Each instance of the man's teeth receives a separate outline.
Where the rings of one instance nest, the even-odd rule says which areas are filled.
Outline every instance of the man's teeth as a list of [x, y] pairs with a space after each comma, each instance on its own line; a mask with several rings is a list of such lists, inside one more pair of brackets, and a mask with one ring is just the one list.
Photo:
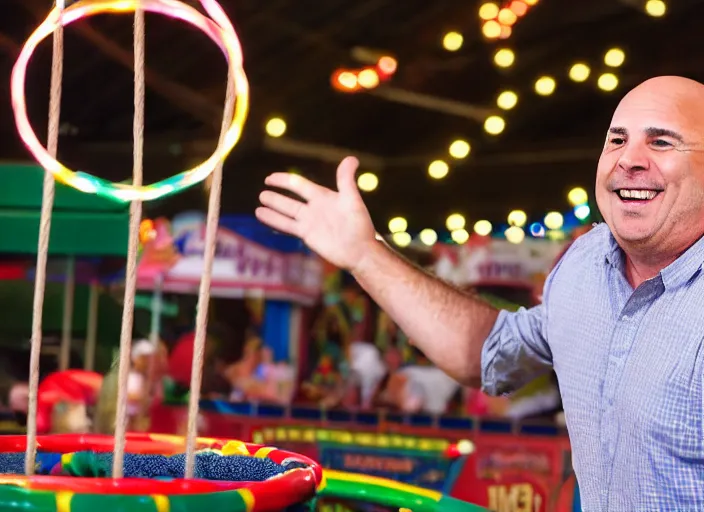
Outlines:
[[657, 192], [652, 190], [640, 190], [624, 189], [620, 189], [618, 192], [619, 196], [624, 199], [650, 200], [654, 198], [657, 194]]

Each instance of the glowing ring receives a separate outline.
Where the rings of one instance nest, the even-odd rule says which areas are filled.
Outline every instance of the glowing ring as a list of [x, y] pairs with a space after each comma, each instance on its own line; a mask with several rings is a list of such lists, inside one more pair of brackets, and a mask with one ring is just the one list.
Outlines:
[[[43, 22], [28, 38], [13, 68], [11, 83], [12, 103], [19, 135], [29, 150], [42, 167], [53, 174], [56, 180], [84, 192], [107, 197], [122, 203], [134, 200], [152, 200], [172, 194], [203, 181], [229, 153], [240, 139], [247, 115], [249, 102], [249, 87], [243, 67], [241, 46], [234, 28], [221, 7], [215, 0], [199, 0], [210, 18], [206, 17], [193, 8], [176, 0], [81, 0], [62, 11], [54, 8]], [[27, 113], [25, 97], [26, 72], [30, 60], [37, 46], [60, 26], [66, 26], [80, 19], [103, 13], [130, 13], [138, 9], [165, 15], [182, 20], [201, 30], [222, 49], [229, 64], [228, 74], [234, 84], [236, 102], [233, 117], [219, 145], [207, 160], [191, 169], [156, 183], [137, 187], [127, 183], [113, 183], [80, 171], [76, 172], [70, 170], [51, 156], [39, 141], [30, 124]]]
[[[320, 466], [303, 456], [272, 448], [228, 439], [197, 438], [197, 449], [219, 450], [225, 455], [235, 454], [268, 459], [281, 465], [285, 460], [298, 462], [303, 467], [288, 470], [281, 474], [263, 481], [251, 482], [234, 482], [191, 479], [160, 480], [136, 478], [87, 478], [68, 476], [25, 475], [9, 474], [0, 475], [0, 510], [21, 507], [25, 511], [90, 512], [97, 510], [129, 510], [133, 512], [175, 510], [216, 510], [220, 512], [250, 512], [278, 510], [313, 499], [323, 479]], [[38, 452], [71, 454], [78, 451], [112, 452], [114, 440], [111, 436], [95, 435], [53, 435], [38, 437]], [[182, 437], [153, 434], [127, 434], [127, 453], [173, 455], [185, 451], [185, 443]], [[26, 449], [26, 437], [19, 435], [0, 436], [0, 453], [21, 453]]]
[[319, 496], [372, 503], [394, 508], [409, 509], [415, 512], [489, 512], [482, 507], [450, 497], [439, 492], [364, 474], [348, 473], [339, 471], [325, 470], [323, 474], [323, 483], [319, 491]]

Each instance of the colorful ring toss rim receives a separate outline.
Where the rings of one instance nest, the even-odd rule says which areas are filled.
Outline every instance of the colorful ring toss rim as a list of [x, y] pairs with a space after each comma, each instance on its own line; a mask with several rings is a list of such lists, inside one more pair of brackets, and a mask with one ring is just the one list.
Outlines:
[[[30, 152], [44, 169], [52, 173], [56, 180], [84, 192], [107, 197], [122, 203], [137, 200], [153, 200], [172, 194], [196, 184], [208, 177], [219, 163], [224, 160], [240, 139], [249, 108], [249, 86], [243, 67], [243, 58], [239, 39], [230, 21], [221, 6], [214, 0], [199, 0], [210, 18], [206, 17], [195, 9], [177, 0], [80, 0], [62, 11], [56, 7], [26, 41], [14, 66], [11, 81], [11, 95], [16, 124], [20, 137]], [[104, 13], [130, 13], [139, 9], [182, 20], [199, 29], [220, 47], [229, 63], [228, 75], [235, 89], [235, 106], [233, 115], [217, 147], [208, 159], [195, 167], [150, 185], [136, 186], [126, 183], [114, 183], [80, 171], [73, 171], [52, 157], [38, 139], [29, 121], [26, 106], [25, 89], [27, 68], [37, 46], [60, 26], [65, 27], [80, 19]]]
[[[296, 463], [300, 466], [262, 481], [218, 481], [198, 479], [102, 478], [68, 476], [0, 474], [0, 506], [22, 503], [24, 510], [54, 510], [58, 512], [87, 512], [98, 510], [128, 509], [132, 512], [166, 512], [170, 510], [216, 510], [224, 512], [248, 512], [278, 510], [313, 499], [323, 482], [322, 468], [309, 458], [283, 450], [227, 439], [197, 438], [197, 450], [216, 451], [223, 455], [236, 455], [269, 460], [277, 464]], [[114, 437], [90, 434], [86, 435], [60, 435], [38, 436], [38, 453], [63, 453], [62, 462], [76, 453], [89, 450], [98, 453], [113, 452]], [[154, 434], [131, 434], [127, 436], [126, 452], [131, 454], [152, 455], [176, 455], [185, 452], [185, 441], [183, 437]], [[26, 436], [0, 436], [0, 453], [21, 453], [26, 449]]]

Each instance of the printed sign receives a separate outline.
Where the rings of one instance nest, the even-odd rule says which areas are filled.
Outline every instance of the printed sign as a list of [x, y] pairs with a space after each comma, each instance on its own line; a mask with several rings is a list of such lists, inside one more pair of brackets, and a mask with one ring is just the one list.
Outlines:
[[499, 285], [531, 288], [548, 273], [565, 244], [546, 240], [525, 240], [520, 244], [513, 244], [503, 240], [491, 240], [474, 243], [470, 242], [460, 246], [452, 245], [436, 244], [433, 248], [435, 259], [433, 270], [439, 277], [460, 286], [478, 286]]
[[362, 473], [378, 477], [385, 478], [434, 490], [442, 491], [447, 478], [450, 465], [449, 461], [440, 457], [436, 454], [428, 453], [426, 457], [421, 451], [415, 454], [377, 449], [362, 449], [352, 446], [347, 447], [320, 447], [320, 463], [326, 468], [356, 473]]
[[488, 508], [495, 512], [543, 512], [545, 509], [545, 500], [541, 493], [530, 483], [518, 483], [491, 485], [487, 487], [488, 495]]
[[[290, 300], [307, 303], [313, 302], [320, 295], [322, 288], [322, 263], [317, 257], [299, 252], [282, 253], [261, 245], [227, 228], [220, 226], [217, 231], [215, 253], [212, 271], [212, 292], [214, 296], [236, 298], [258, 294], [271, 299]], [[205, 235], [205, 219], [199, 214], [187, 214], [174, 218], [171, 223], [163, 219], [158, 219], [155, 237], [144, 245], [138, 268], [138, 286], [143, 289], [153, 289], [159, 281], [163, 291], [197, 294], [204, 267]]]

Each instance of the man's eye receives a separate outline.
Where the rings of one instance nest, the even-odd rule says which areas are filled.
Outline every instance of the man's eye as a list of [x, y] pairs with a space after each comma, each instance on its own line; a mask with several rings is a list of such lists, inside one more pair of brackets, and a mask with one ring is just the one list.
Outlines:
[[611, 144], [620, 145], [624, 143], [625, 142], [624, 138], [620, 137], [614, 137], [609, 140], [610, 145]]
[[657, 139], [652, 142], [654, 146], [662, 148], [671, 147], [672, 145], [671, 143], [665, 140], [661, 139]]

